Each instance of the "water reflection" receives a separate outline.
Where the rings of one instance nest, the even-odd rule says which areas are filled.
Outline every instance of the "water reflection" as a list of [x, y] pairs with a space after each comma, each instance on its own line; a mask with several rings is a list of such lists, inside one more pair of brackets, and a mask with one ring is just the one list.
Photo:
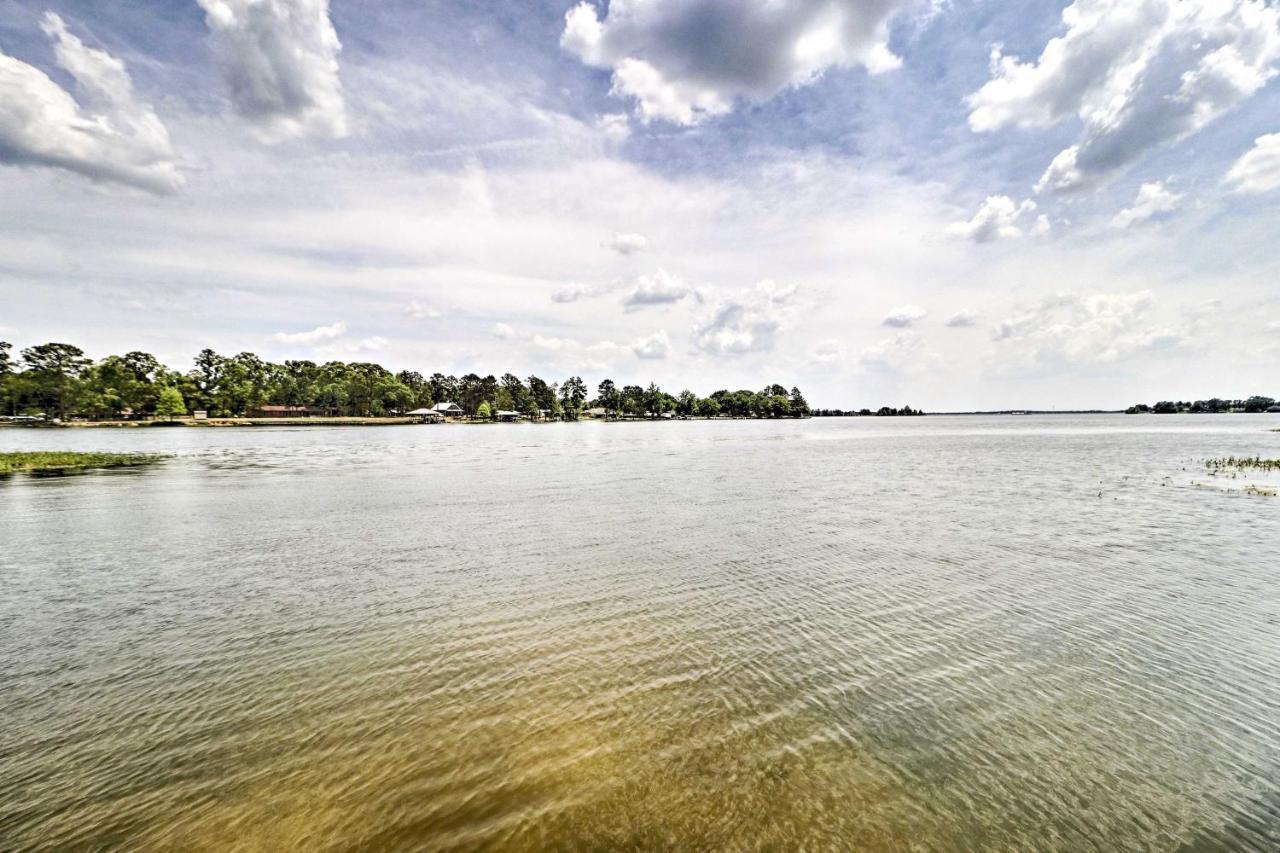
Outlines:
[[178, 459], [140, 475], [0, 483], [0, 714], [0, 838], [5, 848], [258, 849], [337, 847], [428, 849], [1266, 849], [1274, 839], [1280, 744], [1280, 598], [1275, 591], [1280, 504], [1196, 490], [1185, 468], [1192, 459], [1235, 453], [1280, 455], [1280, 438], [1245, 419], [1177, 419], [1143, 431], [1125, 419], [924, 420], [903, 426], [870, 423], [574, 425], [501, 429], [243, 430], [73, 436], [107, 450], [176, 451]]

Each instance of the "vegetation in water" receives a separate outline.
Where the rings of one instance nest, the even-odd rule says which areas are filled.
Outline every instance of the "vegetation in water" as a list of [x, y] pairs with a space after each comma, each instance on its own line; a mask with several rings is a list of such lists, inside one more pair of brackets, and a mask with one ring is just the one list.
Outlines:
[[1259, 457], [1238, 457], [1231, 456], [1207, 459], [1204, 464], [1212, 473], [1250, 470], [1272, 472], [1280, 471], [1280, 459], [1267, 459]]
[[154, 463], [166, 458], [162, 455], [72, 452], [61, 451], [41, 452], [0, 452], [0, 475], [22, 472], [54, 472], [100, 468], [128, 467]]

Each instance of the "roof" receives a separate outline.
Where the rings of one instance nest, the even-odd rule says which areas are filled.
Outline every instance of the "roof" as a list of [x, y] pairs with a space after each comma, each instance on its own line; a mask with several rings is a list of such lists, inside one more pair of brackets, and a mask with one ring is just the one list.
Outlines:
[[419, 408], [414, 410], [405, 413], [408, 415], [419, 416], [438, 415], [442, 413], [433, 408]]
[[455, 411], [453, 410], [461, 411], [461, 408], [456, 403], [450, 402], [441, 402], [432, 407], [434, 411], [442, 412], [449, 411]]
[[494, 413], [494, 416], [499, 417], [518, 417], [522, 414], [518, 412], [510, 410], [499, 410]]

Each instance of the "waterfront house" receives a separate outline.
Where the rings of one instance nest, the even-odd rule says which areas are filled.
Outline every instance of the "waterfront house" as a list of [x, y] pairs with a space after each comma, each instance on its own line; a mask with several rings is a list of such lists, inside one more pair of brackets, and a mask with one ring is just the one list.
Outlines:
[[595, 418], [603, 418], [608, 416], [608, 410], [603, 407], [593, 407], [585, 410], [583, 414], [588, 417]]
[[264, 405], [249, 410], [247, 415], [251, 418], [285, 418], [308, 417], [319, 412], [318, 410], [305, 406], [273, 405]]
[[438, 411], [433, 408], [420, 408], [407, 412], [406, 415], [419, 418], [424, 423], [438, 423], [443, 421], [445, 417], [443, 413]]
[[464, 413], [461, 407], [452, 402], [442, 402], [434, 405], [432, 409], [444, 417], [462, 417]]
[[510, 410], [499, 410], [494, 413], [494, 418], [499, 421], [508, 422], [514, 422], [520, 419], [522, 416], [519, 412]]

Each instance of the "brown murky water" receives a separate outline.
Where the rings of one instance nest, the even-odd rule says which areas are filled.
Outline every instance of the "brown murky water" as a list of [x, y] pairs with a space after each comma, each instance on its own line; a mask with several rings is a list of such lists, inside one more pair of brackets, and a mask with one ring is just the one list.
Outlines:
[[0, 849], [448, 849], [1277, 850], [1280, 840], [1280, 499], [1196, 487], [1198, 457], [1280, 453], [1276, 419], [1068, 417], [288, 430], [2, 431], [0, 447], [171, 450], [180, 455], [160, 468], [0, 483]]

